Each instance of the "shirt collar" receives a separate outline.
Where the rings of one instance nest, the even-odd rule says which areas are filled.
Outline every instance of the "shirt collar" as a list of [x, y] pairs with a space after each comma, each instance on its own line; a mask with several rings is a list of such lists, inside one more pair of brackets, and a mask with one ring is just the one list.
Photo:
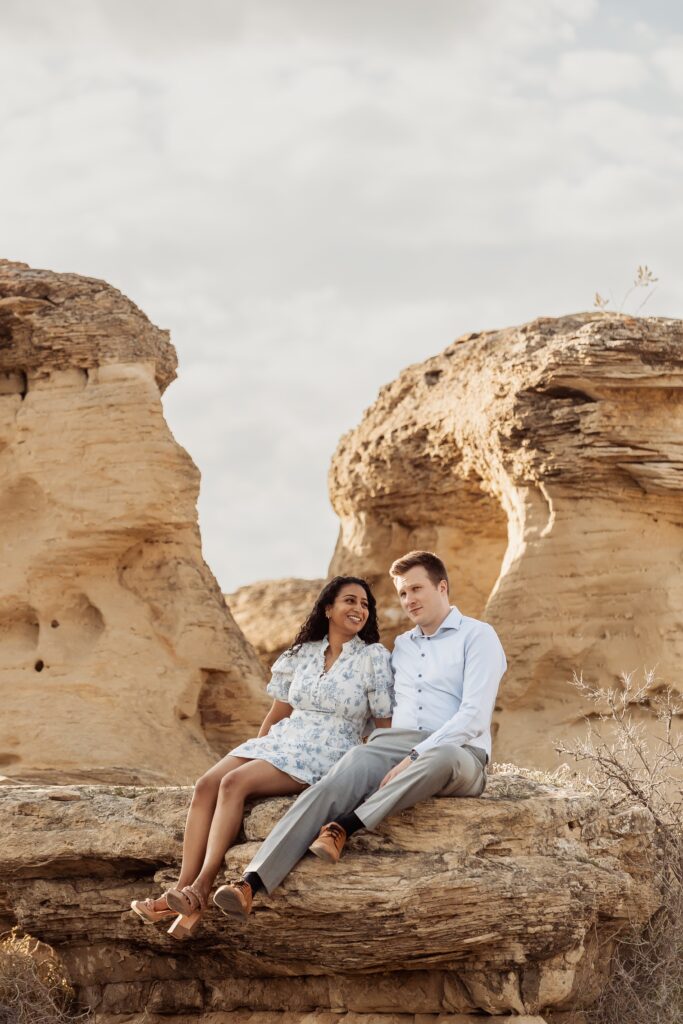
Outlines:
[[[352, 637], [342, 645], [342, 655], [353, 651], [359, 646], [366, 647], [365, 643], [357, 634]], [[321, 649], [323, 653], [326, 651], [329, 645], [329, 638], [326, 636], [320, 641], [321, 645]]]
[[[429, 635], [435, 636], [439, 633], [444, 630], [452, 629], [456, 630], [460, 628], [464, 617], [456, 606], [452, 606], [449, 613], [435, 632]], [[425, 635], [419, 625], [416, 625], [410, 632], [411, 637], [416, 638], [422, 637]]]

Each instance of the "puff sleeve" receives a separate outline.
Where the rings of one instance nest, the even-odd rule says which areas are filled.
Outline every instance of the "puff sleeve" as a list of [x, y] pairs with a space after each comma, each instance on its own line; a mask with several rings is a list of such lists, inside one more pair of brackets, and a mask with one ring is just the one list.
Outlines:
[[394, 703], [394, 680], [390, 653], [382, 644], [377, 643], [368, 646], [368, 677], [366, 685], [368, 699], [371, 715], [375, 718], [389, 718], [392, 714]]
[[275, 699], [287, 702], [289, 691], [295, 670], [298, 663], [298, 651], [287, 650], [275, 660], [271, 668], [271, 678], [266, 688], [266, 692]]

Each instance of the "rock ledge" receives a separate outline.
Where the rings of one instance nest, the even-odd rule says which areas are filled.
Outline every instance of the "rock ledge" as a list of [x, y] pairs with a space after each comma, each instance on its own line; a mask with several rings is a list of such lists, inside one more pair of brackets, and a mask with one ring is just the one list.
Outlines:
[[[160, 928], [143, 925], [126, 910], [130, 899], [152, 893], [171, 878], [179, 857], [189, 789], [94, 786], [61, 787], [7, 786], [0, 790], [0, 826], [3, 836], [0, 913], [7, 926], [14, 923], [57, 949], [84, 1001], [97, 1009], [100, 1021], [131, 1020], [130, 1013], [172, 1014], [218, 1021], [324, 1022], [346, 1012], [348, 1021], [466, 1021], [469, 1014], [542, 1014], [579, 1009], [593, 999], [607, 968], [613, 938], [629, 921], [645, 921], [658, 906], [652, 859], [652, 822], [636, 807], [610, 811], [591, 792], [534, 781], [522, 772], [507, 769], [491, 777], [485, 796], [476, 800], [435, 799], [386, 821], [376, 833], [357, 835], [337, 868], [306, 858], [272, 897], [261, 900], [254, 916], [242, 927], [214, 912], [207, 915], [198, 939], [181, 947]], [[290, 801], [284, 798], [258, 803], [246, 815], [243, 838], [227, 857], [229, 874], [239, 871]]]

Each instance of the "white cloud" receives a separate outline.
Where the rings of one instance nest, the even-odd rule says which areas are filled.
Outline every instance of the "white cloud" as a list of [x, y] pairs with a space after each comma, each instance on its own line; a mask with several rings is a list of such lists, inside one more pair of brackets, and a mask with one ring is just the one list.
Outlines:
[[674, 36], [667, 41], [667, 45], [656, 48], [653, 59], [655, 64], [664, 77], [669, 86], [678, 93], [683, 93], [683, 36]]
[[180, 376], [164, 399], [171, 426], [203, 471], [201, 514], [206, 555], [226, 590], [257, 577], [324, 574], [336, 527], [326, 499], [326, 474], [336, 441], [400, 367], [441, 349], [458, 333], [588, 306], [596, 289], [621, 288], [637, 263], [649, 262], [662, 280], [654, 312], [680, 313], [682, 259], [676, 242], [683, 217], [679, 111], [672, 42], [645, 15], [634, 29], [620, 8], [587, 0], [465, 0], [329, 0], [203, 0], [193, 7], [168, 0], [65, 0], [60, 4], [6, 0], [0, 15], [0, 113], [3, 135], [0, 191], [3, 255], [44, 266], [104, 277], [131, 296], [155, 322], [170, 329], [180, 357]]
[[610, 95], [637, 89], [645, 83], [648, 75], [646, 64], [642, 57], [633, 53], [621, 53], [608, 50], [576, 50], [562, 53], [555, 73], [550, 82], [552, 91], [558, 96]]

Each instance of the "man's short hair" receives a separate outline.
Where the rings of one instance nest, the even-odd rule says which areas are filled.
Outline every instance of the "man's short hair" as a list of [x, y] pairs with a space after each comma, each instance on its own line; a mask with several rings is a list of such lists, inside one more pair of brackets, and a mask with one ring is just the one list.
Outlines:
[[416, 550], [410, 552], [394, 561], [390, 568], [389, 573], [392, 579], [403, 576], [411, 569], [421, 565], [426, 571], [432, 583], [437, 587], [441, 580], [445, 580], [448, 592], [449, 583], [447, 571], [443, 562], [436, 554], [426, 551]]

